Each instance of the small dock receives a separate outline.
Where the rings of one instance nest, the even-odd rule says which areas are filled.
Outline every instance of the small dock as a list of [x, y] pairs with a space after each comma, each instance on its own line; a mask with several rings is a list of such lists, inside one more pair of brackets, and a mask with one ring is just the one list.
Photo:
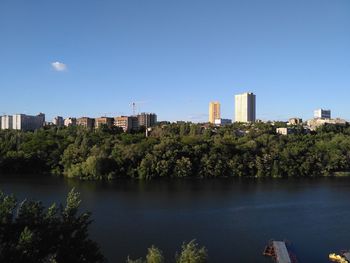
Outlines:
[[345, 259], [349, 262], [350, 262], [350, 252], [348, 251], [346, 252], [344, 252], [343, 255]]
[[285, 241], [270, 241], [268, 245], [265, 249], [263, 255], [272, 257], [277, 263], [293, 263], [297, 262], [295, 257], [290, 255], [291, 254], [288, 249]]

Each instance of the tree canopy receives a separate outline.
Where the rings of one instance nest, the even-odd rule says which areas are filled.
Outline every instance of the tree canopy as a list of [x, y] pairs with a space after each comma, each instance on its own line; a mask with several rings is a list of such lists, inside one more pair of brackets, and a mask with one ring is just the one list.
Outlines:
[[89, 130], [79, 127], [41, 129], [34, 132], [8, 131], [0, 131], [0, 174], [25, 174], [29, 173], [40, 174], [54, 174], [87, 180], [110, 180], [116, 178], [138, 178], [142, 179], [198, 177], [206, 178], [225, 177], [304, 177], [331, 176], [339, 172], [350, 172], [350, 127], [346, 125], [330, 125], [319, 128], [315, 133], [305, 133], [302, 127], [297, 127], [296, 134], [285, 136], [276, 134], [275, 130], [276, 126], [261, 123], [253, 124], [235, 124], [223, 127], [205, 127], [199, 124], [182, 123], [180, 124], [169, 124], [155, 127], [148, 138], [142, 133], [127, 134], [103, 127], [96, 130]]
[[72, 190], [67, 197], [66, 205], [60, 205], [52, 204], [47, 210], [40, 201], [23, 200], [21, 203], [12, 195], [6, 195], [0, 191], [0, 262], [23, 263], [51, 263], [58, 262], [94, 263], [105, 262], [105, 257], [101, 254], [98, 244], [89, 238], [88, 232], [88, 228], [91, 222], [89, 213], [79, 213], [78, 209], [80, 204], [79, 194]]

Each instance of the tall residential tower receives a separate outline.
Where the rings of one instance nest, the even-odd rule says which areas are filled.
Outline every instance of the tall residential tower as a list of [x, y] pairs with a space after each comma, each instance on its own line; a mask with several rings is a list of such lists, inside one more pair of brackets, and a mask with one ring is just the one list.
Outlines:
[[218, 102], [210, 102], [209, 107], [209, 122], [213, 124], [214, 124], [216, 119], [220, 119], [221, 118], [220, 107], [220, 103]]
[[255, 122], [256, 120], [256, 97], [257, 96], [252, 93], [245, 93], [241, 94], [235, 95], [235, 122], [241, 122], [245, 123], [250, 122]]

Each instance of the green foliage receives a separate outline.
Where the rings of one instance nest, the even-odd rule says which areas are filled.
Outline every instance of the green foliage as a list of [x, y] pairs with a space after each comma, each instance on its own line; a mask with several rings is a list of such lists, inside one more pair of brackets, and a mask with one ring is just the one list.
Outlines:
[[[187, 243], [183, 243], [181, 252], [175, 254], [175, 263], [206, 263], [208, 255], [207, 256], [207, 251], [205, 247], [199, 247], [195, 239]], [[165, 259], [163, 255], [163, 252], [154, 246], [148, 249], [148, 252], [146, 256], [146, 260], [141, 258], [133, 260], [128, 257], [126, 262], [129, 263], [166, 263]]]
[[146, 138], [143, 133], [129, 134], [123, 133], [119, 130], [102, 127], [94, 131], [88, 130], [78, 127], [44, 129], [33, 132], [7, 131], [0, 131], [0, 174], [26, 174], [26, 173], [63, 175], [70, 178], [77, 178], [85, 180], [109, 180], [117, 178], [138, 178], [143, 179], [197, 177], [207, 178], [222, 177], [304, 177], [329, 176], [350, 172], [350, 128], [347, 124], [342, 126], [332, 125], [321, 127], [313, 134], [304, 134], [303, 127], [294, 127], [299, 130], [295, 135], [282, 136], [275, 133], [275, 126], [261, 123], [253, 124], [236, 124], [219, 128], [215, 127], [205, 127], [199, 124], [181, 123], [158, 126], [153, 129], [151, 136]]
[[149, 263], [164, 263], [164, 259], [162, 251], [157, 248], [154, 246], [152, 246], [152, 247], [148, 249], [148, 253], [146, 257], [146, 262]]
[[195, 240], [193, 240], [188, 243], [183, 243], [181, 253], [177, 256], [176, 263], [203, 263], [207, 262], [207, 251], [204, 246], [200, 248], [198, 244], [197, 244]]
[[91, 223], [89, 214], [85, 213], [79, 214], [79, 208], [80, 202], [79, 194], [72, 190], [68, 195], [66, 205], [59, 208], [54, 204], [47, 209], [39, 202], [26, 200], [20, 203], [13, 197], [0, 192], [0, 262], [22, 263], [67, 262], [106, 262], [99, 249], [98, 245], [88, 237], [88, 227]]

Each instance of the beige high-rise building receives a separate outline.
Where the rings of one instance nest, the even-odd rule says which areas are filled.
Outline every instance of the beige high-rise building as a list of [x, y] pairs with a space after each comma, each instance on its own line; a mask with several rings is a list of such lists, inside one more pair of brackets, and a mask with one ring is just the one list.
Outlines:
[[220, 119], [221, 118], [220, 107], [220, 103], [218, 102], [210, 102], [209, 105], [209, 122], [213, 124], [214, 124], [216, 119]]
[[256, 118], [256, 97], [257, 96], [252, 93], [245, 93], [241, 94], [235, 95], [235, 122], [241, 122], [245, 123], [250, 122], [255, 122]]

